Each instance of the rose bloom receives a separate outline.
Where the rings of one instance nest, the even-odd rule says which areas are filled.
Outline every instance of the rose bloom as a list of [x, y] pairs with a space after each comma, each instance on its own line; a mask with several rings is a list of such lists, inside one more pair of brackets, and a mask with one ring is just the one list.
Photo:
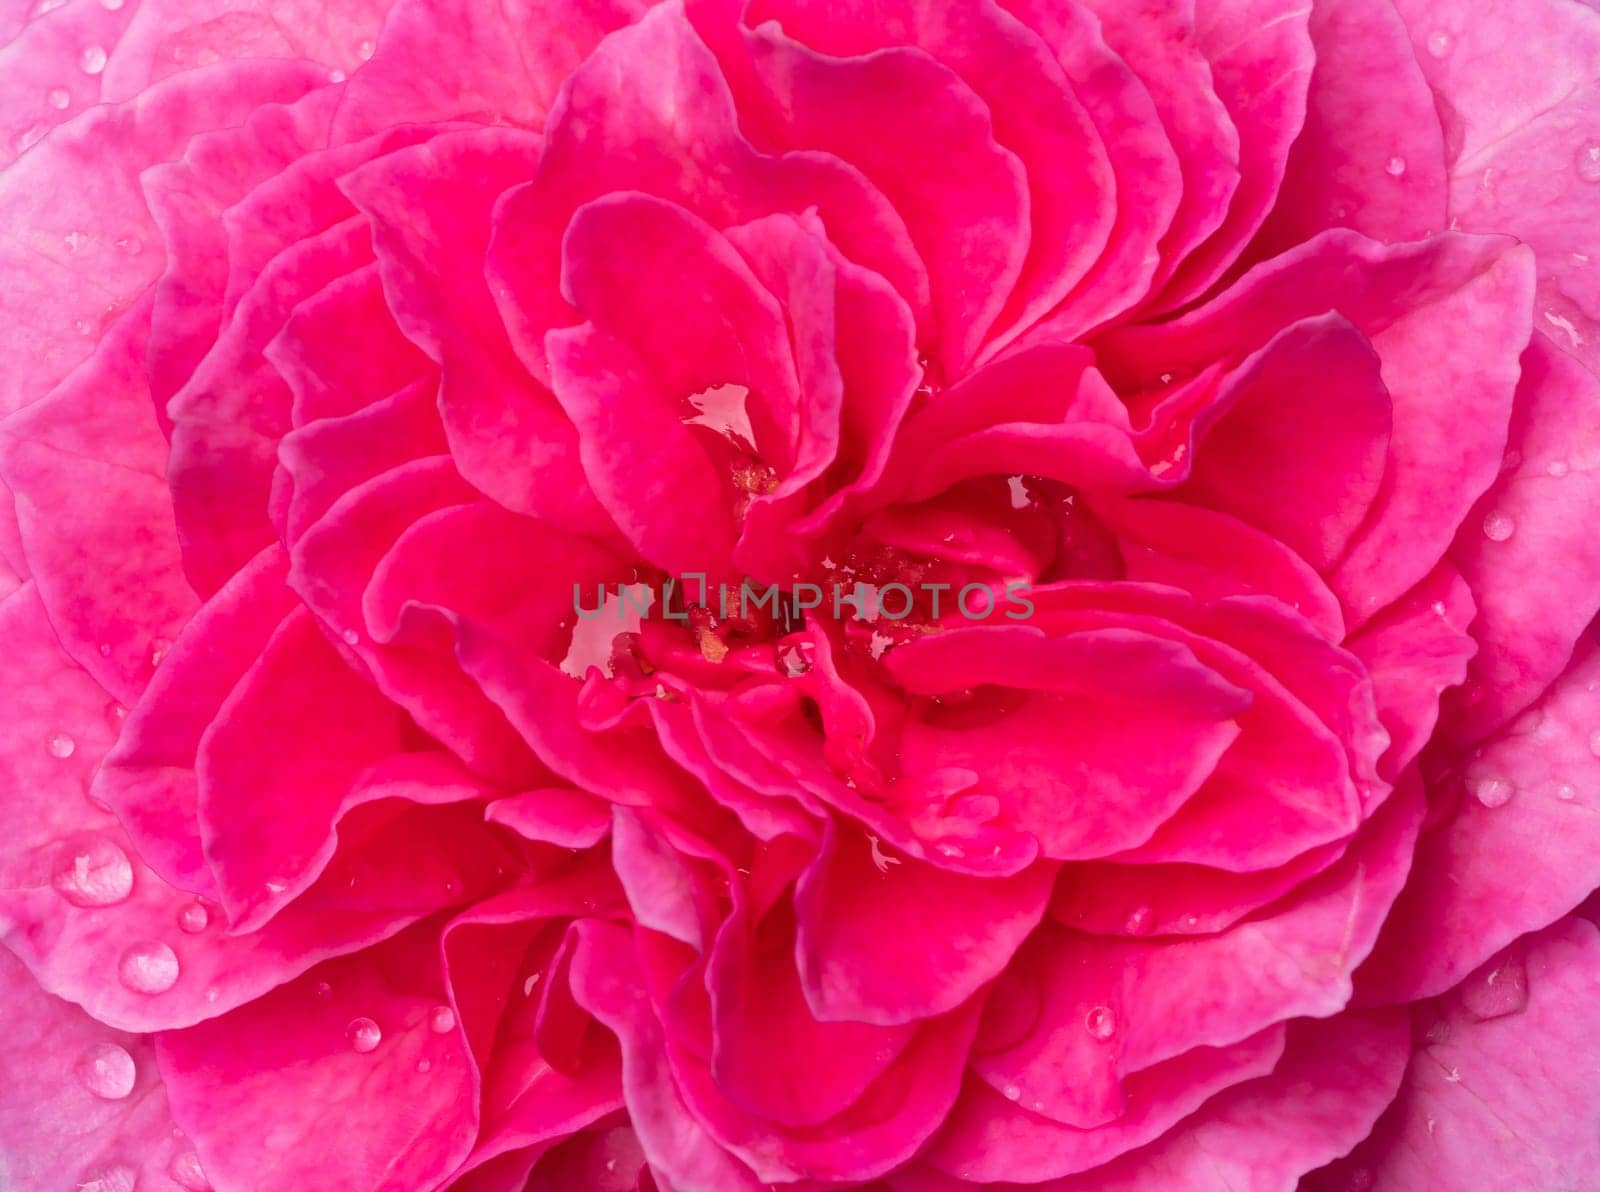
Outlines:
[[[1576, 0], [497, 0], [6, 0], [0, 7], [0, 937], [0, 1187], [19, 1191], [567, 1192], [1593, 1189], [1600, 1186], [1600, 534], [1600, 13]], [[821, 603], [726, 606], [713, 593], [805, 585]]]

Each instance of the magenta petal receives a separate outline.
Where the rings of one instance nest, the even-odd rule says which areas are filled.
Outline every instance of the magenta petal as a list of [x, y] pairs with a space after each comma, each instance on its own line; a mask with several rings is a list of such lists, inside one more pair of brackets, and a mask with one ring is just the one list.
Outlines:
[[1417, 756], [1427, 743], [1438, 721], [1440, 697], [1467, 677], [1470, 660], [1480, 651], [1466, 629], [1476, 613], [1475, 592], [1449, 563], [1442, 563], [1426, 580], [1368, 624], [1346, 644], [1370, 671], [1378, 714], [1392, 740], [1379, 769], [1384, 776], [1392, 779]]
[[999, 799], [1011, 823], [1037, 837], [1042, 855], [1062, 860], [1105, 856], [1142, 844], [1211, 774], [1241, 731], [1235, 717], [1251, 704], [1251, 695], [1204, 665], [1183, 645], [1151, 635], [1116, 629], [1051, 637], [1029, 626], [957, 628], [904, 645], [887, 658], [894, 677], [909, 693], [934, 696], [975, 688], [990, 691], [999, 708], [992, 714], [934, 716], [909, 721], [898, 743], [902, 773], [913, 784], [930, 771], [962, 766], [981, 776], [983, 793]]
[[[251, 1183], [268, 1169], [284, 1181], [301, 1187], [359, 1185], [393, 1192], [436, 1185], [455, 1169], [467, 1152], [478, 1124], [467, 1056], [459, 1033], [431, 1030], [432, 1013], [443, 999], [437, 933], [419, 930], [361, 955], [330, 963], [213, 1022], [161, 1035], [157, 1045], [175, 1119], [194, 1137], [202, 1163], [222, 1185]], [[328, 1131], [329, 1115], [337, 1115], [342, 1128]], [[315, 1135], [316, 1145], [295, 1145]]]
[[579, 791], [561, 788], [548, 788], [496, 800], [485, 809], [487, 822], [502, 824], [531, 840], [538, 840], [570, 848], [591, 848], [611, 831], [611, 810], [605, 803]]
[[1203, 292], [1229, 265], [1266, 217], [1281, 185], [1289, 152], [1304, 123], [1306, 97], [1315, 56], [1308, 25], [1310, 6], [1284, 12], [1275, 0], [1202, 0], [1194, 6], [1194, 42], [1209, 62], [1215, 94], [1226, 107], [1239, 136], [1239, 182], [1221, 226], [1183, 261], [1162, 292], [1160, 304], [1170, 309]]
[[1130, 1076], [1125, 1082], [1127, 1111], [1110, 1121], [1080, 1128], [1050, 1120], [1044, 1090], [1009, 1086], [1000, 1091], [980, 1080], [969, 1079], [949, 1120], [924, 1157], [924, 1162], [970, 1181], [1041, 1181], [1090, 1169], [1162, 1136], [1219, 1091], [1271, 1072], [1283, 1052], [1283, 1028], [1275, 1027], [1225, 1048], [1202, 1047]]
[[1339, 0], [1313, 5], [1309, 29], [1317, 61], [1307, 98], [1306, 125], [1294, 144], [1274, 210], [1255, 248], [1266, 255], [1310, 238], [1329, 227], [1345, 226], [1386, 242], [1416, 240], [1443, 230], [1447, 220], [1446, 149], [1441, 121], [1411, 36], [1390, 0]]
[[[711, 55], [677, 6], [663, 3], [636, 24], [611, 36], [568, 80], [565, 103], [547, 129], [544, 153], [535, 181], [508, 194], [499, 205], [487, 269], [514, 346], [537, 379], [546, 380], [544, 334], [574, 321], [558, 287], [561, 238], [573, 212], [586, 201], [621, 191], [637, 191], [680, 204], [716, 228], [747, 223], [768, 214], [816, 209], [831, 239], [847, 257], [882, 274], [919, 314], [927, 310], [927, 278], [908, 238], [901, 216], [858, 172], [838, 160], [814, 153], [761, 154], [739, 132], [730, 94]], [[633, 78], [640, 87], [617, 90], [617, 77]]]
[[749, 1169], [721, 1148], [690, 1113], [675, 1082], [660, 1023], [645, 997], [629, 933], [621, 926], [590, 921], [578, 927], [580, 944], [573, 962], [573, 986], [576, 999], [619, 1037], [623, 1054], [623, 1084], [631, 1121], [651, 1166], [687, 1188], [704, 1187], [733, 1192], [759, 1192], [761, 1185]]
[[520, 0], [486, 9], [463, 3], [440, 3], [436, 0], [399, 0], [390, 12], [371, 58], [350, 80], [336, 126], [343, 140], [402, 123], [438, 123], [465, 118], [481, 124], [513, 124], [539, 129], [555, 103], [559, 86], [607, 34], [636, 20], [649, 6], [641, 0], [606, 0], [577, 7], [543, 0]]
[[1600, 608], [1600, 544], [1589, 530], [1590, 513], [1600, 499], [1600, 459], [1593, 454], [1600, 413], [1600, 383], [1592, 373], [1556, 349], [1544, 335], [1535, 335], [1522, 361], [1523, 372], [1512, 417], [1508, 455], [1517, 465], [1506, 469], [1467, 518], [1450, 556], [1471, 588], [1478, 613], [1469, 630], [1481, 648], [1468, 669], [1466, 688], [1451, 699], [1446, 723], [1452, 735], [1469, 742], [1501, 726], [1557, 678], [1567, 664], [1582, 632]]
[[[905, 1051], [916, 1032], [916, 1026], [880, 1026], [854, 1022], [818, 1022], [812, 1013], [795, 963], [793, 910], [785, 902], [752, 925], [749, 911], [738, 912], [721, 928], [705, 974], [712, 1001], [713, 1077], [721, 1094], [746, 1112], [781, 1127], [813, 1127], [849, 1109]], [[780, 1053], [787, 1057], [782, 1064], [773, 1061]]]
[[21, 962], [0, 948], [0, 1000], [6, 1007], [9, 1028], [0, 1042], [0, 1063], [13, 1077], [0, 1095], [0, 1166], [10, 1186], [21, 1188], [93, 1187], [95, 1179], [106, 1180], [109, 1186], [163, 1186], [178, 1162], [189, 1168], [193, 1147], [173, 1124], [151, 1039], [108, 1029], [69, 1003], [44, 992]]
[[323, 78], [358, 69], [390, 6], [392, 0], [351, 0], [333, 13], [301, 0], [143, 0], [103, 75], [108, 100], [133, 95], [165, 76], [221, 60], [285, 58], [320, 64]]
[[293, 606], [281, 549], [273, 546], [232, 579], [185, 627], [150, 685], [146, 697], [127, 716], [118, 739], [96, 775], [93, 793], [115, 811], [139, 846], [142, 858], [174, 885], [215, 896], [215, 883], [202, 853], [195, 768], [200, 743], [226, 697], [254, 661]]
[[151, 670], [198, 602], [183, 573], [171, 495], [165, 481], [167, 446], [156, 423], [143, 368], [149, 305], [143, 304], [117, 324], [95, 353], [46, 398], [0, 423], [0, 475], [14, 496], [22, 547], [39, 592], [67, 652], [124, 704], [134, 703], [149, 681]]
[[1486, 1017], [1475, 1012], [1467, 990], [1448, 996], [1412, 1063], [1396, 1105], [1348, 1167], [1373, 1173], [1377, 1187], [1468, 1187], [1488, 1172], [1513, 1172], [1530, 1187], [1582, 1186], [1600, 1166], [1600, 1142], [1589, 1125], [1588, 1109], [1600, 1092], [1591, 1058], [1600, 1040], [1592, 993], [1600, 974], [1600, 932], [1587, 920], [1569, 917], [1530, 937], [1524, 945], [1525, 1005], [1515, 1013]]
[[[10, 363], [0, 379], [0, 409], [8, 413], [41, 397], [93, 350], [96, 337], [109, 321], [105, 307], [121, 312], [160, 275], [162, 254], [154, 248], [160, 238], [139, 192], [139, 171], [178, 155], [190, 137], [206, 129], [238, 124], [262, 104], [292, 100], [325, 80], [305, 64], [254, 62], [228, 65], [164, 83], [123, 104], [100, 107], [48, 139], [0, 177], [0, 221], [10, 232], [0, 255], [0, 346]], [[54, 179], [76, 175], [95, 180], [64, 195]], [[137, 255], [117, 243], [141, 244]]]
[[[1600, 16], [1589, 5], [1543, 2], [1488, 17], [1468, 0], [1396, 0], [1445, 126], [1449, 170], [1451, 227], [1515, 236], [1534, 250], [1537, 262], [1537, 326], [1593, 371], [1600, 360], [1600, 292], [1589, 263], [1599, 247], [1594, 222], [1596, 143], [1590, 132], [1600, 108]], [[1538, 72], [1522, 72], [1512, 59], [1523, 55], [1542, 64]], [[1516, 56], [1506, 54], [1508, 44], [1517, 46]]]
[[[867, 56], [836, 58], [810, 51], [768, 23], [750, 34], [752, 54], [784, 143], [793, 148], [823, 151], [855, 166], [884, 193], [902, 216], [930, 274], [937, 355], [948, 375], [957, 376], [973, 358], [984, 334], [992, 327], [1021, 276], [1028, 242], [1026, 171], [1017, 156], [997, 141], [990, 111], [959, 77], [923, 52], [889, 48]], [[934, 151], [947, 163], [947, 170], [931, 175], [923, 166]]]
[[289, 615], [267, 643], [260, 658], [240, 680], [201, 740], [196, 766], [200, 787], [200, 813], [206, 858], [216, 876], [221, 899], [235, 921], [248, 916], [255, 923], [277, 906], [286, 888], [308, 877], [316, 856], [327, 844], [339, 809], [356, 776], [371, 764], [403, 749], [402, 715], [346, 666], [303, 608]]
[[949, 873], [909, 857], [874, 864], [875, 846], [857, 830], [833, 824], [825, 835], [821, 855], [798, 881], [795, 898], [798, 923], [797, 954], [807, 999], [818, 1018], [890, 1025], [928, 1018], [957, 1007], [1001, 971], [1044, 912], [1053, 870], [1040, 864], [1009, 878], [984, 879]]
[[1600, 881], [1600, 847], [1595, 844], [1595, 792], [1600, 789], [1600, 716], [1600, 652], [1585, 642], [1573, 664], [1538, 703], [1473, 752], [1462, 773], [1451, 775], [1429, 794], [1441, 810], [1419, 842], [1413, 873], [1361, 978], [1360, 991], [1368, 1001], [1414, 1000], [1443, 992], [1517, 936], [1550, 923], [1582, 902]]
[[439, 406], [457, 468], [481, 491], [514, 510], [542, 515], [573, 528], [599, 529], [607, 523], [582, 477], [576, 454], [576, 436], [551, 394], [523, 370], [504, 331], [481, 266], [488, 252], [495, 204], [502, 194], [535, 173], [541, 147], [537, 137], [510, 128], [445, 133], [422, 146], [392, 153], [341, 179], [340, 187], [369, 218], [388, 302], [401, 329], [441, 366]]
[[1203, 432], [1187, 482], [1176, 491], [1183, 498], [1224, 511], [1271, 534], [1320, 570], [1326, 571], [1343, 553], [1378, 494], [1390, 448], [1391, 402], [1379, 373], [1379, 359], [1365, 337], [1340, 316], [1330, 315], [1303, 321], [1285, 329], [1223, 383], [1215, 423]]

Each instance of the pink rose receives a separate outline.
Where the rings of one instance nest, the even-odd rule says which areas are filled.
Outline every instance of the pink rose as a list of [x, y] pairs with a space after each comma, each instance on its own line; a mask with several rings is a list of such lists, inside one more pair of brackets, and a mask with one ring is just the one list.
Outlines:
[[1600, 884], [1600, 264], [1600, 13], [1572, 0], [1489, 6], [1458, 0], [971, 0], [669, 0], [349, 0], [13, 0], [0, 11], [0, 673], [6, 694], [0, 805], [0, 1184], [3, 1188], [639, 1192], [1584, 1188], [1600, 1183], [1600, 936], [1593, 893]]

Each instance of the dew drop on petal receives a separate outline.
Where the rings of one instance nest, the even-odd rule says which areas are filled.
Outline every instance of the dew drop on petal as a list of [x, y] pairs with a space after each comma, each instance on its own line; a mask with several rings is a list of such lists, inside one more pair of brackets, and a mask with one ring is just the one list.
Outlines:
[[1125, 925], [1126, 932], [1131, 935], [1145, 935], [1152, 929], [1154, 917], [1152, 910], [1147, 906], [1139, 906], [1128, 915]]
[[330, 983], [326, 981], [319, 981], [315, 986], [315, 992], [317, 997], [321, 999], [326, 1000], [331, 997], [332, 991], [332, 987]]
[[126, 0], [100, 0], [101, 5], [107, 10], [114, 12], [119, 11], [124, 7]]
[[1516, 790], [1511, 783], [1502, 778], [1492, 776], [1479, 779], [1473, 784], [1473, 794], [1482, 805], [1491, 809], [1503, 806], [1510, 801]]
[[67, 89], [58, 87], [50, 90], [47, 96], [47, 101], [51, 107], [57, 110], [64, 110], [70, 106], [71, 96]]
[[375, 52], [375, 47], [373, 42], [369, 40], [364, 40], [357, 46], [357, 55], [363, 61], [369, 61], [373, 56]]
[[61, 897], [73, 905], [86, 908], [111, 906], [123, 901], [132, 893], [133, 871], [128, 856], [118, 844], [104, 837], [92, 837], [73, 847], [64, 849], [57, 859], [52, 876], [52, 885]]
[[1569, 466], [1567, 461], [1560, 459], [1549, 461], [1546, 467], [1547, 474], [1553, 477], [1559, 478], [1567, 475], [1569, 471]]
[[197, 900], [185, 906], [179, 913], [179, 924], [182, 931], [189, 934], [196, 934], [205, 930], [209, 923], [210, 916], [206, 906]]
[[207, 1192], [211, 1187], [195, 1151], [190, 1150], [176, 1154], [169, 1167], [169, 1176], [181, 1187], [192, 1192]]
[[149, 648], [148, 661], [152, 669], [158, 667], [171, 647], [171, 642], [163, 638], [157, 638], [152, 640]]
[[1441, 29], [1430, 34], [1426, 41], [1426, 48], [1429, 55], [1436, 59], [1442, 60], [1449, 55], [1454, 41], [1449, 34]]
[[1003, 1095], [1009, 1100], [1015, 1102], [1020, 1100], [1022, 1092], [1019, 1086], [1013, 1085], [1007, 1085], [1003, 1090]]
[[429, 1027], [434, 1033], [443, 1034], [452, 1031], [456, 1024], [456, 1015], [450, 1007], [441, 1005], [433, 1009], [429, 1017]]
[[425, 1058], [419, 1060], [416, 1066], [416, 1071], [420, 1073], [426, 1073], [431, 1070], [432, 1064], [429, 1059]]
[[1588, 142], [1580, 148], [1576, 156], [1576, 169], [1580, 179], [1591, 183], [1600, 182], [1600, 143]]
[[1408, 168], [1405, 159], [1397, 155], [1389, 158], [1385, 167], [1386, 172], [1389, 176], [1397, 178], [1403, 176]]
[[80, 68], [87, 74], [92, 76], [98, 75], [105, 69], [108, 57], [105, 49], [98, 45], [88, 45], [81, 53], [79, 59]]
[[178, 958], [170, 946], [158, 941], [146, 941], [132, 946], [123, 955], [119, 964], [119, 978], [126, 987], [135, 992], [150, 995], [164, 993], [176, 984], [180, 971]]
[[369, 1053], [377, 1048], [382, 1038], [381, 1029], [375, 1021], [366, 1017], [358, 1017], [348, 1024], [346, 1035], [352, 1048], [359, 1053]]
[[79, 1060], [76, 1070], [84, 1086], [95, 1096], [105, 1100], [122, 1100], [130, 1094], [136, 1081], [136, 1065], [128, 1051], [115, 1043], [106, 1042], [93, 1045]]
[[330, 83], [337, 84], [345, 82], [348, 77], [344, 71], [335, 69], [329, 72], [328, 79]]
[[1483, 520], [1483, 532], [1490, 541], [1497, 542], [1504, 542], [1510, 539], [1515, 531], [1515, 522], [1508, 516], [1499, 512], [1490, 512]]
[[1555, 788], [1555, 794], [1558, 799], [1569, 802], [1575, 800], [1577, 796], [1576, 788], [1570, 784], [1562, 783]]
[[1085, 1027], [1093, 1038], [1103, 1041], [1108, 1039], [1115, 1033], [1116, 1027], [1115, 1016], [1108, 1006], [1095, 1006], [1088, 1011], [1085, 1020]]
[[76, 742], [71, 736], [65, 733], [54, 733], [47, 739], [46, 747], [51, 756], [63, 760], [71, 757], [76, 749]]

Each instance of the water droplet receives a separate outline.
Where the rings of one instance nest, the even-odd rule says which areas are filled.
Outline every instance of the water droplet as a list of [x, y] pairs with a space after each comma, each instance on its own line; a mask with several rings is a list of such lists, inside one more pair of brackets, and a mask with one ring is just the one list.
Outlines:
[[374, 1020], [364, 1017], [358, 1017], [349, 1023], [346, 1034], [352, 1048], [359, 1053], [369, 1053], [377, 1048], [382, 1038], [381, 1029]]
[[1500, 777], [1485, 777], [1476, 781], [1473, 786], [1473, 794], [1482, 805], [1491, 809], [1503, 806], [1511, 799], [1516, 790], [1511, 783]]
[[64, 88], [54, 88], [47, 94], [47, 101], [51, 107], [57, 110], [64, 110], [70, 106], [71, 100], [71, 94]]
[[1398, 178], [1404, 175], [1407, 169], [1407, 164], [1403, 157], [1396, 155], [1389, 158], [1385, 167], [1386, 173], [1392, 177]]
[[373, 42], [369, 40], [364, 40], [357, 46], [357, 55], [363, 61], [369, 61], [373, 56], [375, 51], [375, 47]]
[[1090, 1035], [1099, 1040], [1107, 1040], [1115, 1033], [1116, 1027], [1115, 1017], [1111, 1009], [1105, 1006], [1095, 1006], [1088, 1011], [1085, 1020], [1085, 1025]]
[[431, 1070], [432, 1065], [430, 1060], [424, 1058], [419, 1060], [416, 1066], [416, 1070], [420, 1073], [426, 1073]]
[[158, 941], [148, 941], [133, 945], [123, 954], [119, 966], [119, 976], [123, 984], [132, 991], [149, 995], [159, 994], [171, 989], [179, 977], [180, 969], [178, 958], [170, 946]]
[[105, 9], [112, 12], [119, 11], [124, 7], [126, 0], [100, 0], [100, 2]]
[[151, 641], [148, 657], [149, 664], [153, 670], [158, 667], [170, 649], [172, 644], [169, 640], [162, 638], [156, 638]]
[[136, 256], [143, 252], [143, 241], [137, 237], [128, 237], [116, 240], [114, 245], [121, 251], [131, 256]]
[[344, 71], [335, 69], [329, 72], [328, 78], [330, 83], [337, 84], [347, 81], [347, 76]]
[[88, 241], [87, 235], [80, 231], [75, 230], [68, 233], [63, 237], [63, 242], [69, 251], [76, 254]]
[[450, 1007], [441, 1005], [433, 1009], [429, 1017], [429, 1027], [434, 1033], [441, 1034], [447, 1033], [453, 1030], [456, 1024], [456, 1015]]
[[1600, 182], [1600, 143], [1590, 142], [1580, 148], [1576, 157], [1576, 167], [1579, 177], [1586, 182]]
[[54, 733], [46, 740], [46, 748], [50, 755], [58, 759], [64, 760], [70, 758], [76, 750], [76, 743], [73, 737], [65, 733]]
[[134, 1167], [123, 1163], [115, 1163], [97, 1167], [85, 1173], [75, 1186], [77, 1192], [133, 1192], [137, 1179], [137, 1172]]
[[106, 722], [114, 734], [119, 734], [128, 714], [128, 708], [115, 701], [106, 704], [105, 713]]
[[1588, 741], [1588, 746], [1591, 753], [1600, 758], [1600, 731], [1591, 734]]
[[126, 1049], [114, 1043], [104, 1042], [90, 1047], [79, 1060], [76, 1070], [85, 1087], [97, 1097], [107, 1100], [120, 1100], [130, 1095], [136, 1080], [136, 1065]]
[[40, 0], [31, 11], [31, 19], [37, 19], [64, 6], [67, 0]]
[[179, 924], [182, 931], [189, 934], [196, 934], [205, 930], [209, 924], [210, 916], [208, 910], [201, 901], [197, 900], [185, 906], [179, 913]]
[[1453, 42], [1451, 35], [1439, 29], [1429, 35], [1426, 42], [1426, 50], [1433, 58], [1441, 60], [1449, 55]]
[[1125, 931], [1131, 935], [1145, 935], [1152, 929], [1154, 917], [1152, 910], [1147, 906], [1139, 906], [1129, 913], [1125, 923]]
[[1484, 517], [1483, 530], [1484, 534], [1491, 542], [1504, 542], [1510, 539], [1515, 531], [1515, 523], [1511, 517], [1499, 512], [1492, 512]]
[[1004, 1096], [1009, 1100], [1015, 1102], [1020, 1100], [1022, 1093], [1020, 1087], [1013, 1085], [1008, 1085], [1002, 1090]]
[[107, 51], [99, 45], [89, 45], [81, 53], [79, 59], [80, 68], [87, 74], [92, 76], [98, 75], [105, 69], [107, 62]]
[[343, 632], [342, 637], [345, 643], [349, 646], [354, 647], [358, 645], [360, 641], [360, 636], [354, 629], [348, 629]]
[[1571, 784], [1561, 783], [1555, 790], [1555, 794], [1557, 798], [1563, 801], [1572, 801], [1576, 799], [1577, 793], [1575, 788]]
[[169, 1174], [174, 1181], [189, 1192], [207, 1192], [211, 1187], [195, 1151], [183, 1151], [174, 1157], [169, 1167]]
[[52, 885], [61, 896], [73, 905], [86, 908], [103, 907], [120, 903], [130, 895], [133, 882], [133, 872], [128, 856], [116, 843], [103, 837], [92, 837], [64, 850], [57, 859], [52, 878]]
[[528, 976], [523, 983], [523, 988], [524, 996], [531, 996], [533, 990], [539, 982], [541, 974], [535, 973]]
[[332, 987], [330, 983], [326, 981], [319, 981], [315, 986], [315, 992], [317, 997], [321, 999], [326, 1000], [330, 998], [332, 993]]
[[1546, 471], [1550, 476], [1558, 478], [1566, 476], [1569, 471], [1569, 465], [1565, 460], [1557, 459], [1549, 462], [1546, 467]]

